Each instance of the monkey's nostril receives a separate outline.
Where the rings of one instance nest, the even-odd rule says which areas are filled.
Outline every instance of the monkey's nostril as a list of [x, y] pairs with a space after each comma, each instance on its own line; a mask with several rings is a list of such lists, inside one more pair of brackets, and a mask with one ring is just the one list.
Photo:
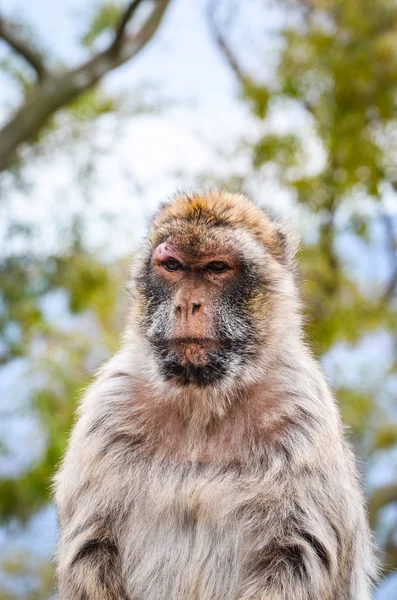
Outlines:
[[193, 315], [200, 311], [200, 307], [201, 309], [201, 304], [199, 303], [192, 303], [192, 313]]
[[175, 311], [177, 315], [182, 315], [182, 306], [180, 305], [178, 305], [175, 307]]

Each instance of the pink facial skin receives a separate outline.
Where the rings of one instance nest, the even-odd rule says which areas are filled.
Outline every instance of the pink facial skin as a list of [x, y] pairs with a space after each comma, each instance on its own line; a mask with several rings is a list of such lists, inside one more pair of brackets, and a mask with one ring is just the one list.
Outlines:
[[171, 248], [167, 242], [164, 242], [157, 247], [154, 252], [152, 257], [153, 263], [157, 264], [162, 263], [168, 260], [175, 259], [182, 263], [180, 258], [176, 252]]

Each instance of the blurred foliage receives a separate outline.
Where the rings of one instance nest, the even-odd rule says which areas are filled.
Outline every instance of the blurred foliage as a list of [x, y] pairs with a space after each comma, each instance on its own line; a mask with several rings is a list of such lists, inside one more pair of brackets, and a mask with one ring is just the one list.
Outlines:
[[[325, 358], [334, 347], [342, 344], [353, 354], [367, 336], [387, 332], [396, 346], [397, 315], [394, 276], [397, 272], [397, 224], [390, 216], [384, 202], [385, 183], [393, 191], [397, 184], [397, 35], [397, 4], [392, 0], [285, 0], [283, 6], [288, 17], [280, 34], [284, 42], [274, 80], [266, 86], [245, 75], [242, 94], [258, 121], [259, 138], [249, 147], [253, 171], [247, 178], [272, 170], [280, 184], [293, 193], [312, 230], [300, 253], [308, 336], [317, 355]], [[5, 526], [25, 526], [36, 513], [50, 501], [51, 478], [65, 446], [79, 395], [91, 378], [93, 370], [115, 349], [122, 319], [124, 268], [123, 262], [106, 264], [88, 251], [78, 226], [70, 240], [51, 256], [30, 252], [28, 240], [24, 251], [5, 254], [0, 261], [0, 364], [6, 368], [15, 359], [25, 360], [27, 400], [20, 409], [38, 420], [45, 443], [45, 451], [12, 477], [0, 479], [0, 519]], [[382, 381], [368, 384], [366, 374], [355, 372], [353, 380], [333, 380], [343, 416], [360, 455], [372, 469], [379, 457], [394, 455], [397, 445], [397, 423], [395, 419], [396, 386], [386, 384], [396, 378], [397, 365], [395, 356]], [[13, 186], [25, 185], [18, 168], [35, 159], [37, 154], [56, 153], [60, 145], [72, 148], [82, 136], [89, 145], [89, 130], [100, 116], [120, 109], [119, 101], [96, 86], [55, 115], [40, 129], [33, 152], [23, 152], [5, 175], [14, 175]], [[382, 531], [386, 570], [397, 568], [396, 521], [384, 525], [383, 510], [397, 501], [397, 487], [395, 483], [369, 490], [370, 521], [377, 532]], [[50, 598], [52, 586], [51, 568], [24, 555], [4, 557], [3, 571], [25, 581], [35, 580], [21, 596], [29, 599]], [[91, 49], [115, 26], [121, 4], [108, 1], [99, 4], [80, 42]], [[349, 254], [349, 245], [340, 244], [345, 237], [362, 247], [363, 262], [370, 253], [382, 254], [388, 264], [387, 278], [367, 272], [364, 286]], [[17, 84], [20, 94], [28, 97], [32, 73], [10, 53], [0, 67]], [[293, 114], [288, 131], [274, 126], [279, 112]], [[22, 597], [0, 584], [0, 600]], [[266, 19], [267, 2], [259, 2], [259, 17]], [[22, 231], [10, 220], [9, 236]], [[7, 453], [6, 442], [0, 444], [0, 458]], [[315, 150], [308, 153], [308, 142], [315, 140]], [[304, 122], [304, 127], [294, 127], [295, 122]], [[51, 310], [60, 306], [56, 318]]]
[[[78, 245], [62, 255], [37, 258], [21, 256], [5, 259], [0, 265], [0, 280], [2, 284], [0, 337], [3, 363], [21, 355], [28, 360], [25, 377], [28, 388], [28, 404], [21, 408], [23, 412], [39, 420], [41, 434], [45, 440], [45, 450], [40, 456], [32, 458], [26, 469], [0, 481], [0, 519], [3, 525], [15, 524], [15, 518], [23, 527], [44, 506], [49, 503], [52, 478], [66, 444], [73, 421], [78, 398], [91, 379], [92, 373], [109, 354], [116, 349], [117, 335], [121, 328], [122, 298], [125, 265], [119, 262], [106, 265], [95, 259], [89, 252]], [[31, 581], [24, 598], [48, 598], [53, 588], [52, 565], [37, 559], [29, 562], [22, 551], [17, 557], [12, 551], [5, 554], [2, 566], [3, 573], [9, 576], [13, 574], [22, 589]], [[2, 600], [21, 597], [20, 593], [13, 593], [6, 587], [3, 591], [0, 584], [0, 596]], [[6, 336], [11, 324], [15, 324], [16, 335], [11, 340]], [[7, 453], [7, 443], [0, 447], [0, 456]], [[55, 309], [57, 316], [51, 317], [51, 309]]]
[[[51, 598], [53, 594], [54, 581], [53, 580], [53, 569], [51, 564], [37, 560], [36, 556], [27, 555], [25, 552], [18, 552], [8, 558], [3, 563], [3, 572], [6, 578], [9, 578], [19, 583], [22, 590], [24, 590], [23, 594], [3, 586], [0, 583], [0, 596], [1, 600], [16, 600], [22, 597], [26, 600], [43, 600], [43, 598]], [[26, 582], [34, 582], [38, 581], [40, 585], [26, 585]]]
[[[23, 262], [20, 256], [17, 270], [13, 260], [6, 260], [0, 272], [0, 280], [5, 282], [2, 299], [5, 309], [2, 314], [4, 327], [1, 338], [7, 355], [3, 357], [3, 361], [22, 355], [31, 357], [31, 370], [41, 372], [43, 383], [38, 385], [32, 382], [30, 409], [40, 416], [40, 421], [47, 445], [45, 453], [31, 469], [17, 477], [0, 480], [0, 518], [6, 521], [15, 516], [26, 522], [49, 498], [51, 477], [63, 451], [73, 419], [75, 405], [79, 394], [90, 378], [89, 370], [93, 370], [106, 355], [116, 348], [116, 336], [121, 324], [120, 292], [123, 288], [123, 270], [120, 264], [106, 265], [97, 262], [87, 251], [77, 248], [62, 256], [52, 256], [41, 260], [27, 259]], [[59, 291], [67, 296], [67, 304], [63, 315], [61, 307], [59, 322], [49, 322], [42, 300], [47, 297], [53, 305], [59, 304]], [[18, 325], [18, 342], [7, 340], [7, 329], [12, 322]], [[85, 317], [70, 324], [67, 319], [68, 313]], [[50, 296], [56, 290], [58, 297]], [[21, 264], [25, 270], [21, 276]]]
[[[243, 95], [250, 104], [254, 114], [266, 123], [265, 134], [255, 142], [252, 153], [253, 166], [258, 171], [268, 169], [270, 163], [276, 170], [278, 182], [293, 192], [298, 202], [313, 218], [314, 240], [303, 246], [300, 256], [304, 300], [307, 308], [308, 334], [317, 355], [325, 355], [335, 344], [344, 343], [353, 349], [370, 333], [388, 331], [396, 348], [397, 198], [397, 166], [397, 4], [392, 0], [286, 0], [284, 6], [290, 18], [281, 33], [283, 45], [274, 79], [266, 85], [260, 85], [246, 76], [242, 77]], [[364, 372], [362, 387], [347, 387], [341, 382], [336, 390], [343, 416], [359, 452], [370, 464], [381, 452], [397, 449], [396, 384], [390, 392], [387, 404], [379, 399], [386, 380], [373, 389], [366, 388]], [[374, 277], [373, 287], [365, 290], [351, 266], [350, 256], [340, 249], [339, 239], [346, 234], [361, 241], [365, 254], [371, 251], [386, 255], [389, 262], [388, 280], [380, 281], [376, 272], [367, 274], [367, 286]], [[396, 485], [392, 483], [383, 490], [383, 503], [370, 501], [374, 527], [380, 526], [381, 517], [380, 508], [397, 502]], [[385, 543], [385, 570], [397, 569], [396, 518]], [[272, 125], [277, 117], [277, 110], [291, 111], [306, 127], [280, 131]], [[394, 211], [388, 212], [384, 203], [385, 183], [393, 192]], [[316, 140], [317, 155], [307, 159], [307, 136]], [[396, 352], [393, 364], [385, 375], [386, 379], [397, 373]], [[363, 200], [371, 207], [367, 211], [362, 209]]]
[[[1, 252], [0, 265], [0, 364], [5, 370], [15, 359], [24, 361], [23, 375], [26, 388], [26, 398], [14, 397], [11, 389], [8, 403], [0, 409], [0, 419], [27, 417], [38, 426], [45, 448], [40, 454], [31, 453], [27, 441], [25, 465], [0, 478], [0, 520], [8, 539], [28, 528], [32, 518], [50, 502], [52, 478], [66, 444], [79, 396], [92, 377], [93, 371], [116, 349], [117, 337], [121, 327], [125, 264], [121, 261], [106, 264], [88, 251], [84, 244], [81, 224], [78, 219], [65, 226], [60, 209], [59, 222], [61, 242], [57, 253], [49, 255], [30, 248], [31, 226], [13, 218], [12, 213], [3, 212], [7, 219], [7, 226], [4, 231], [3, 250], [15, 239], [25, 239], [22, 251]], [[0, 179], [0, 200], [5, 208], [10, 190], [17, 189], [28, 195], [31, 190], [26, 167], [62, 151], [71, 155], [80, 151], [82, 145], [94, 145], [93, 129], [103, 115], [121, 113], [121, 100], [114, 92], [111, 96], [99, 85], [81, 94], [46, 121]], [[29, 599], [42, 600], [53, 596], [53, 565], [43, 553], [30, 552], [12, 544], [0, 551], [0, 600]], [[18, 101], [27, 102], [36, 85], [30, 67], [17, 55], [10, 51], [2, 54], [0, 71]], [[120, 18], [123, 3], [98, 3], [82, 40], [82, 46], [92, 45], [101, 34], [110, 30]], [[91, 152], [83, 165], [75, 164], [79, 184], [84, 193], [95, 175]], [[0, 460], [10, 458], [8, 435], [0, 443]], [[36, 48], [40, 47], [25, 26], [21, 24], [21, 31]], [[63, 68], [59, 60], [52, 55], [51, 62]], [[15, 107], [9, 106], [10, 115]]]
[[120, 18], [120, 3], [113, 0], [102, 2], [96, 8], [89, 28], [83, 36], [81, 41], [84, 46], [90, 47], [104, 32], [113, 31]]

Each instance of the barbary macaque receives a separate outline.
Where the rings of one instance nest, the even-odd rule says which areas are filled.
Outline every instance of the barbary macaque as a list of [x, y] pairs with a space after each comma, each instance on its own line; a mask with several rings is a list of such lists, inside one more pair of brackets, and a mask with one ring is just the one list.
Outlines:
[[320, 369], [304, 342], [294, 260], [295, 244], [292, 235], [243, 195], [215, 191], [177, 196], [158, 210], [145, 242], [132, 267], [129, 289], [131, 298], [121, 349], [101, 370], [84, 397], [66, 454], [54, 485], [60, 528], [60, 543], [57, 557], [59, 600], [369, 600], [377, 567], [353, 454], [345, 438], [338, 410]]

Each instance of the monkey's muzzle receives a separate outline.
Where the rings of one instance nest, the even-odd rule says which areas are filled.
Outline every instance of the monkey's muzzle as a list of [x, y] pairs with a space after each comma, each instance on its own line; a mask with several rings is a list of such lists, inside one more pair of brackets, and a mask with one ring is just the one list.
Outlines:
[[170, 345], [171, 350], [176, 354], [179, 363], [182, 367], [190, 365], [200, 367], [208, 366], [209, 361], [208, 354], [213, 351], [219, 348], [219, 344], [214, 340], [203, 338], [193, 338], [179, 339], [179, 338], [172, 341]]
[[163, 339], [152, 340], [152, 344], [156, 351], [161, 372], [167, 380], [174, 380], [182, 385], [195, 384], [199, 386], [214, 384], [226, 375], [231, 359], [232, 350], [215, 339], [201, 338], [176, 338], [165, 340]]

